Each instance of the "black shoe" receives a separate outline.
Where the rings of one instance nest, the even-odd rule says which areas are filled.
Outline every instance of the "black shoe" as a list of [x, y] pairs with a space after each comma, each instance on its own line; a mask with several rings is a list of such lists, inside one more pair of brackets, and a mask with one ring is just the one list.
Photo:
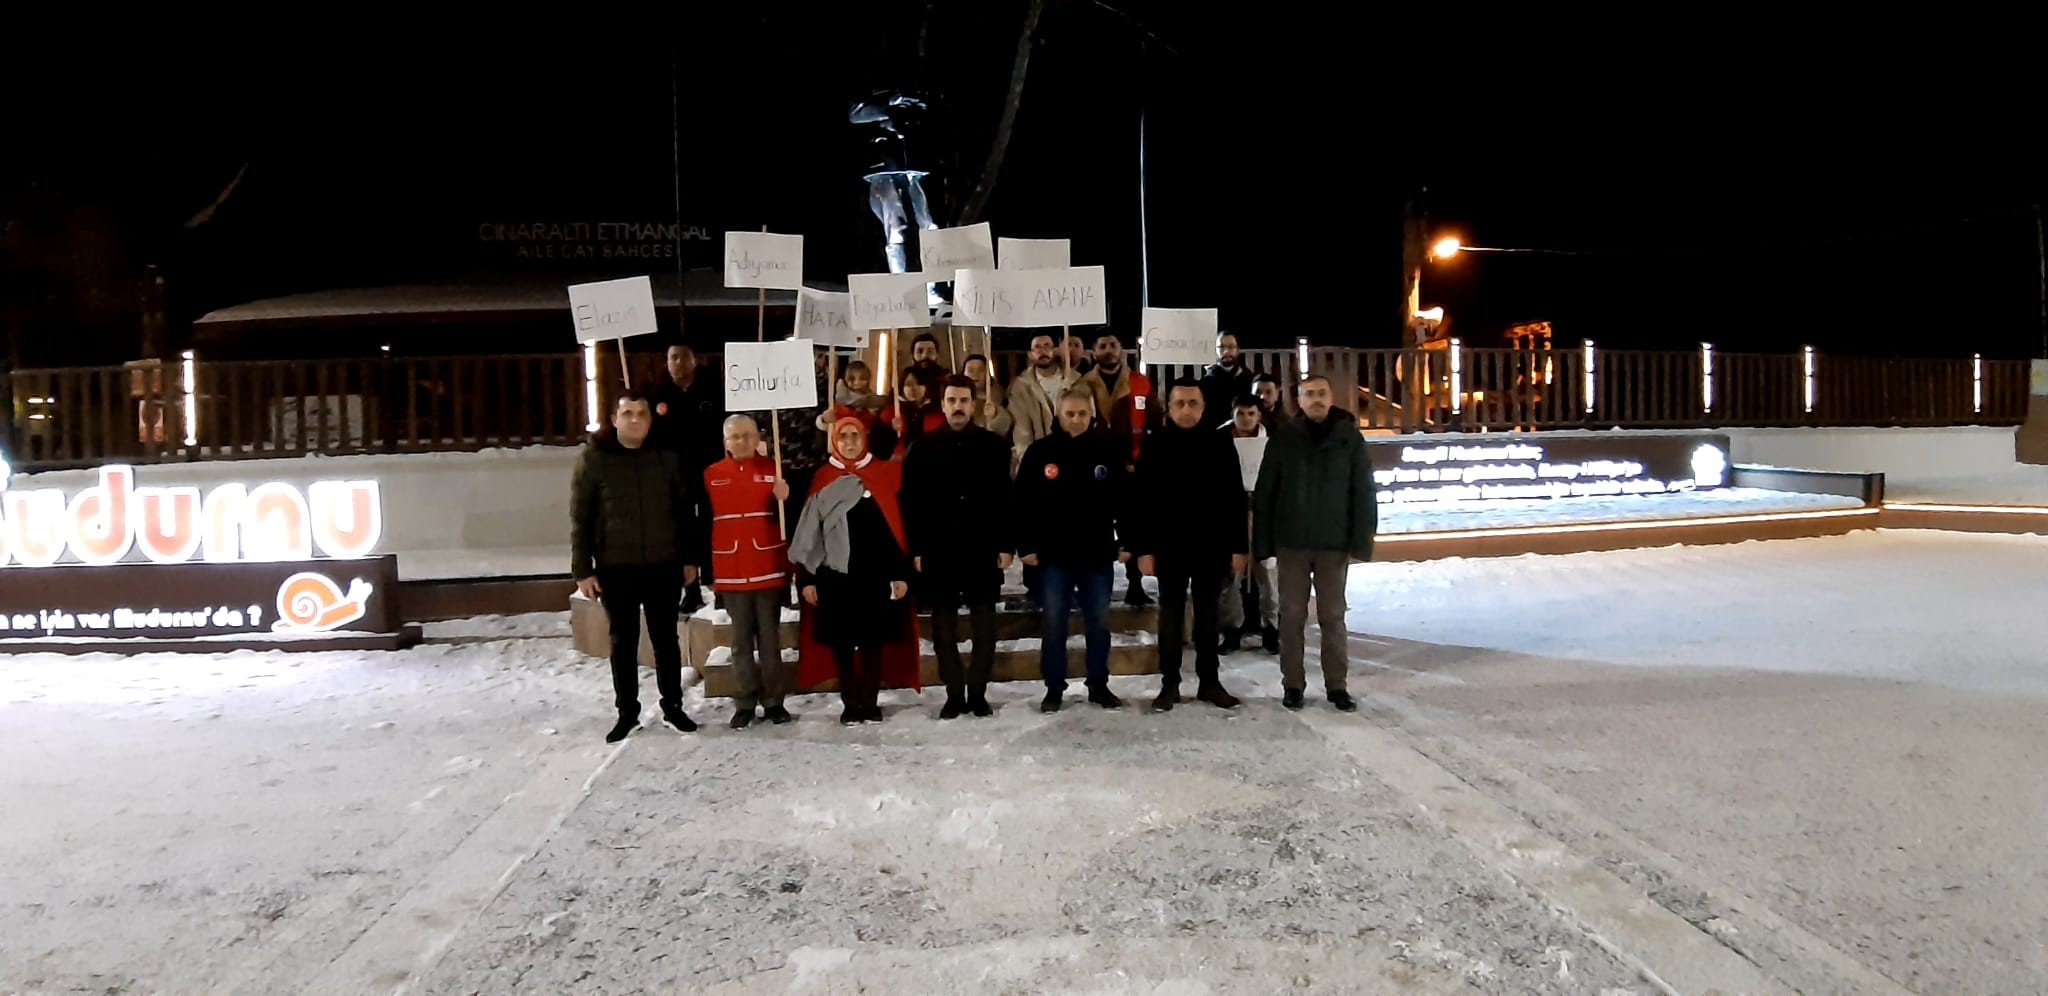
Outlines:
[[885, 721], [885, 715], [879, 705], [872, 705], [865, 708], [861, 717], [861, 722], [870, 722], [879, 723]]
[[736, 710], [730, 720], [729, 725], [732, 730], [744, 730], [751, 724], [756, 717], [755, 710], [750, 707], [743, 710]]
[[1161, 689], [1151, 705], [1154, 710], [1160, 712], [1167, 712], [1182, 701], [1178, 688], [1178, 682], [1167, 683], [1163, 679]]
[[1118, 709], [1124, 706], [1124, 702], [1106, 687], [1090, 688], [1088, 696], [1088, 701], [1105, 709]]
[[1268, 654], [1279, 654], [1279, 637], [1276, 627], [1265, 627], [1261, 633], [1261, 650]]
[[850, 706], [843, 708], [838, 720], [843, 725], [856, 725], [864, 720], [863, 710]]
[[1328, 702], [1338, 710], [1342, 712], [1354, 712], [1358, 707], [1356, 701], [1344, 690], [1329, 690], [1327, 694]]
[[699, 726], [678, 707], [662, 709], [664, 720], [677, 730], [684, 733], [695, 732]]
[[1304, 706], [1303, 691], [1299, 689], [1284, 689], [1282, 705], [1287, 709], [1299, 711]]
[[959, 686], [949, 686], [946, 699], [940, 713], [940, 719], [947, 720], [957, 718], [966, 712], [967, 706]]
[[1211, 704], [1219, 708], [1228, 709], [1234, 709], [1241, 705], [1241, 700], [1227, 692], [1220, 684], [1204, 684], [1197, 693], [1197, 700]]
[[605, 738], [606, 743], [617, 743], [623, 740], [640, 725], [637, 718], [629, 717], [621, 717]]
[[1146, 593], [1141, 584], [1133, 583], [1128, 587], [1124, 602], [1127, 607], [1145, 607], [1154, 604], [1154, 599]]
[[1049, 690], [1042, 702], [1040, 707], [1042, 713], [1055, 713], [1061, 710], [1063, 702], [1063, 690]]
[[680, 614], [685, 617], [691, 616], [704, 607], [704, 601], [701, 590], [697, 585], [686, 586], [684, 597], [679, 607]]
[[1226, 655], [1241, 651], [1242, 629], [1224, 629], [1218, 650], [1219, 654]]
[[971, 693], [968, 703], [968, 709], [974, 716], [984, 718], [992, 716], [994, 711], [986, 699], [985, 694], [981, 692]]
[[762, 713], [765, 719], [777, 725], [783, 725], [794, 721], [795, 717], [783, 705], [774, 705], [766, 708]]

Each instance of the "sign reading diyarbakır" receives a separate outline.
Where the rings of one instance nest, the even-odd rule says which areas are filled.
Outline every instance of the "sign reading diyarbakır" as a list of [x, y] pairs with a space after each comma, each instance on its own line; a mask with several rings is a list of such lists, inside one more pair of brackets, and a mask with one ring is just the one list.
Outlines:
[[1608, 437], [1517, 438], [1430, 442], [1367, 440], [1378, 501], [1384, 504], [1454, 502], [1682, 493], [1725, 486], [1730, 466], [1725, 435], [1617, 436]]

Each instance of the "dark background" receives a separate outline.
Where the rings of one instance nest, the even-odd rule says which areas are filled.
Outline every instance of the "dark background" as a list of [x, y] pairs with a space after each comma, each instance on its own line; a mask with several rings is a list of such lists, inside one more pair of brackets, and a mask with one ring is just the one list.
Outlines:
[[[1399, 345], [1404, 210], [1426, 210], [1429, 230], [1477, 245], [1572, 251], [1568, 254], [1469, 255], [1424, 267], [1424, 304], [1444, 304], [1465, 341], [1486, 344], [1513, 321], [1551, 320], [1562, 340], [1622, 347], [1746, 350], [2021, 357], [2041, 351], [2040, 284], [2032, 207], [2043, 194], [2038, 61], [2017, 24], [1886, 25], [1711, 21], [1504, 22], [1475, 12], [1440, 21], [1286, 1], [1253, 5], [1047, 0], [1007, 158], [984, 216], [1003, 237], [1073, 237], [1075, 261], [1109, 266], [1113, 323], [1131, 329], [1147, 280], [1153, 305], [1223, 307], [1225, 325], [1257, 344]], [[254, 299], [326, 288], [517, 277], [560, 283], [601, 272], [674, 273], [672, 259], [600, 264], [524, 260], [477, 235], [484, 223], [682, 221], [711, 235], [682, 247], [686, 263], [710, 266], [725, 228], [803, 232], [813, 280], [884, 268], [863, 182], [873, 133], [845, 122], [849, 103], [883, 87], [922, 87], [936, 103], [911, 159], [935, 172], [939, 222], [950, 225], [982, 168], [1009, 79], [1026, 0], [897, 0], [859, 5], [758, 4], [741, 13], [632, 19], [596, 29], [315, 31], [28, 45], [6, 72], [16, 146], [0, 167], [0, 316], [21, 364], [117, 362], [137, 355], [143, 267], [162, 268], [175, 349], [201, 313]], [[1138, 159], [1141, 110], [1148, 134], [1148, 244], [1141, 250]], [[194, 224], [241, 170], [231, 195]]]

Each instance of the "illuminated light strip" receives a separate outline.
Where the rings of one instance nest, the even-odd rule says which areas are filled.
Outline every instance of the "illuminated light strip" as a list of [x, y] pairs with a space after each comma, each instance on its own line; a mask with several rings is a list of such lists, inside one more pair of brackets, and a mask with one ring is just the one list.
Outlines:
[[1593, 340], [1587, 339], [1583, 341], [1584, 371], [1584, 405], [1586, 414], [1590, 415], [1595, 411], [1596, 388], [1596, 364], [1595, 345]]
[[1378, 543], [1517, 536], [1552, 535], [1674, 527], [1807, 520], [1879, 515], [1881, 508], [1859, 508], [1798, 512], [1762, 513], [1743, 515], [1697, 517], [1617, 522], [1565, 524], [1539, 527], [1516, 527], [1412, 533], [1382, 534], [1374, 539]]
[[586, 431], [595, 432], [599, 429], [598, 417], [599, 397], [597, 382], [597, 355], [595, 342], [587, 342], [584, 348], [584, 357], [586, 416]]
[[197, 445], [196, 379], [196, 363], [194, 351], [186, 350], [182, 352], [183, 415], [185, 426], [184, 444], [189, 448]]
[[1993, 514], [2048, 515], [2048, 507], [2033, 506], [1980, 505], [1904, 502], [1886, 502], [1883, 507], [1887, 510]]
[[1802, 353], [1803, 361], [1803, 400], [1805, 413], [1812, 413], [1816, 406], [1816, 354], [1813, 346], [1805, 346]]
[[1309, 338], [1305, 336], [1299, 336], [1296, 341], [1298, 366], [1299, 371], [1297, 381], [1308, 378], [1310, 372], [1310, 351]]
[[1983, 410], [1983, 371], [1981, 354], [1973, 354], [1972, 363], [1973, 413], [1981, 414]]
[[1701, 393], [1702, 409], [1703, 413], [1712, 414], [1714, 400], [1713, 381], [1714, 368], [1713, 361], [1713, 346], [1709, 343], [1702, 343], [1700, 348], [1702, 364]]
[[1457, 338], [1450, 338], [1448, 345], [1448, 351], [1450, 370], [1450, 396], [1451, 414], [1456, 415], [1462, 414], [1462, 400], [1463, 396], [1462, 375], [1461, 341]]

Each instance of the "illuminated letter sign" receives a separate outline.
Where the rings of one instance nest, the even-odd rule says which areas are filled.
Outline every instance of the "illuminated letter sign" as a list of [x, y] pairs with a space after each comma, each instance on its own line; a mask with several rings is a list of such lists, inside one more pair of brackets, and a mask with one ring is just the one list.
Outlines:
[[359, 559], [371, 556], [382, 534], [381, 496], [376, 481], [318, 481], [303, 489], [284, 482], [221, 485], [202, 496], [198, 488], [137, 486], [134, 468], [115, 464], [99, 469], [97, 482], [67, 498], [59, 488], [0, 491], [0, 567], [45, 567], [60, 564], [108, 565], [129, 561], [179, 565], [196, 559], [214, 563], [302, 561], [312, 559]]

